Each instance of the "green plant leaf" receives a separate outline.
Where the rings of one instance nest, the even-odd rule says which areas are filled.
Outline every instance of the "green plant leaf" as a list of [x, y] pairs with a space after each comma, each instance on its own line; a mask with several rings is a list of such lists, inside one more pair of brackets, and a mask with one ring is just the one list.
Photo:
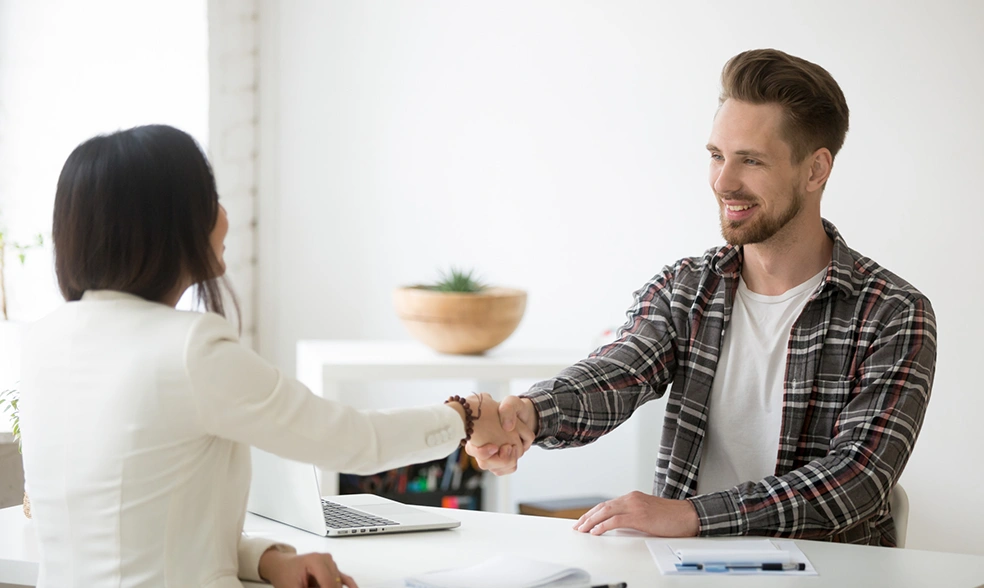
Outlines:
[[14, 439], [20, 444], [21, 439], [20, 434], [19, 412], [18, 408], [19, 398], [19, 394], [17, 388], [11, 388], [0, 392], [0, 403], [3, 407], [3, 412], [7, 417], [11, 424], [11, 429]]
[[439, 280], [434, 284], [427, 288], [441, 292], [474, 293], [484, 290], [486, 286], [473, 277], [474, 271], [472, 270], [465, 271], [452, 266], [448, 272], [441, 271]]

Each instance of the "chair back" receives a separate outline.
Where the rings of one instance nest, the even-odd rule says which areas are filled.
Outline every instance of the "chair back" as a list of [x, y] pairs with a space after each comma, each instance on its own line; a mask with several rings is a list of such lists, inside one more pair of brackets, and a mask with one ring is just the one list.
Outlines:
[[893, 517], [896, 529], [897, 543], [898, 548], [905, 548], [908, 517], [909, 511], [909, 502], [907, 494], [900, 484], [896, 484], [892, 490], [889, 497], [891, 513]]

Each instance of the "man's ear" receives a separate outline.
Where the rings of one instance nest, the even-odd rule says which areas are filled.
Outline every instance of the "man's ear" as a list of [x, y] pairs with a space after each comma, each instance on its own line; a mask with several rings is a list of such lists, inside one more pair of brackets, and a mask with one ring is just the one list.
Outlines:
[[824, 187], [832, 169], [832, 164], [833, 156], [827, 148], [820, 148], [807, 158], [810, 162], [810, 172], [807, 185], [807, 191], [812, 192], [820, 190]]

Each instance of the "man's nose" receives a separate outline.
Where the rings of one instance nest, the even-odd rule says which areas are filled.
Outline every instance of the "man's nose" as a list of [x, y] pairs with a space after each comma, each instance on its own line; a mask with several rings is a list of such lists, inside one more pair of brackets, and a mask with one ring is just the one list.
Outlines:
[[742, 185], [738, 173], [731, 164], [727, 163], [720, 167], [712, 185], [712, 187], [716, 193], [726, 195], [740, 191]]

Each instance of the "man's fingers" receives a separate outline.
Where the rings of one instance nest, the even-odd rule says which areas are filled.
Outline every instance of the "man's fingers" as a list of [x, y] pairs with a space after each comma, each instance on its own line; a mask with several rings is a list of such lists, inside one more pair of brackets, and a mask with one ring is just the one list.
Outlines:
[[602, 502], [595, 506], [585, 513], [577, 520], [573, 526], [576, 531], [606, 504], [606, 502]]
[[499, 405], [499, 411], [500, 423], [504, 431], [510, 432], [514, 429], [519, 418], [518, 412], [522, 407], [522, 402], [517, 396], [507, 396]]
[[535, 436], [530, 427], [524, 421], [518, 421], [516, 424], [516, 429], [522, 443], [524, 452], [528, 450], [532, 446]]
[[358, 588], [357, 584], [353, 578], [345, 574], [340, 574], [344, 586], [348, 588]]
[[622, 518], [621, 516], [615, 516], [601, 521], [590, 529], [589, 533], [596, 536], [603, 534], [609, 530], [618, 527], [618, 520]]
[[516, 400], [518, 407], [516, 412], [519, 419], [527, 425], [532, 428], [537, 418], [536, 410], [531, 400], [527, 398], [516, 397]]
[[633, 514], [629, 513], [626, 513], [613, 516], [598, 524], [590, 531], [592, 535], [601, 535], [609, 531], [617, 529], [630, 529], [642, 532], [647, 534], [651, 533], [646, 527], [644, 518], [638, 513]]
[[613, 500], [599, 504], [579, 519], [578, 524], [575, 524], [575, 529], [584, 532], [589, 532], [601, 523], [618, 515], [621, 510]]

